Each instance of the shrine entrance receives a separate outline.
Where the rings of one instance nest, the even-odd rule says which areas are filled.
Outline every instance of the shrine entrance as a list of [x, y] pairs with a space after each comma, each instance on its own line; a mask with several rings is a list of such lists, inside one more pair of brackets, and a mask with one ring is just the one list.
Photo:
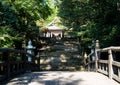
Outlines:
[[57, 26], [53, 25], [51, 26], [46, 27], [48, 28], [48, 30], [46, 36], [47, 37], [52, 37], [63, 38], [64, 32], [63, 34], [64, 28], [61, 28]]

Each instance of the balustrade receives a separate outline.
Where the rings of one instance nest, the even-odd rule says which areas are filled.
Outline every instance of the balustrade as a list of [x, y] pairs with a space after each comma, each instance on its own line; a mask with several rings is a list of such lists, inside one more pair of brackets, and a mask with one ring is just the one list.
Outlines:
[[[17, 74], [23, 73], [26, 72], [35, 70], [35, 69], [37, 65], [35, 62], [35, 56], [26, 52], [23, 50], [19, 50], [7, 48], [0, 48], [0, 82], [4, 81], [4, 80], [8, 79], [8, 80], [13, 77]], [[30, 62], [28, 61], [28, 57], [31, 57], [32, 61]]]
[[[116, 81], [120, 82], [120, 62], [113, 59], [113, 57], [115, 57], [115, 52], [120, 52], [120, 47], [109, 47], [107, 48], [99, 49], [95, 50], [95, 54], [93, 55], [95, 55], [96, 59], [95, 61], [88, 61], [88, 62], [85, 66], [86, 70], [89, 71], [94, 71], [99, 72], [106, 75], [111, 79], [115, 79]], [[105, 52], [109, 55], [105, 56], [107, 55], [102, 55], [103, 52]], [[89, 54], [91, 55], [88, 55], [88, 59], [89, 58], [94, 54]], [[116, 56], [119, 57], [120, 57], [120, 56]], [[94, 65], [94, 69], [93, 67]], [[114, 55], [113, 54], [114, 52]], [[107, 57], [109, 58], [106, 58]]]

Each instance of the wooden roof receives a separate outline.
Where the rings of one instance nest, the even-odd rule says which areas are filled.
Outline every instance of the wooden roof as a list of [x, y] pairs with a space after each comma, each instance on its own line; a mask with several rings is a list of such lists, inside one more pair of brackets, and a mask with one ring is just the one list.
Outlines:
[[61, 28], [57, 26], [53, 25], [54, 26], [49, 26], [47, 27], [49, 31], [50, 30], [57, 30], [61, 31], [65, 29], [63, 28]]

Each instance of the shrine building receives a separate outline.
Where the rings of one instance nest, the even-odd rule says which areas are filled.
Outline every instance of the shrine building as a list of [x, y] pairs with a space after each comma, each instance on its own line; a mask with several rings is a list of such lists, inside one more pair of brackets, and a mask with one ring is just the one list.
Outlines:
[[47, 29], [46, 37], [58, 37], [62, 38], [63, 36], [63, 34], [64, 28], [61, 28], [57, 26], [53, 25], [52, 26], [48, 26]]

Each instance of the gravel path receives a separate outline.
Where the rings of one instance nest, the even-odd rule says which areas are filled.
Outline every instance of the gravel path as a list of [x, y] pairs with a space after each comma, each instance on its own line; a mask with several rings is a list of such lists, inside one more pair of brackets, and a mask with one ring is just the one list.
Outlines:
[[111, 80], [107, 77], [99, 73], [91, 72], [77, 72], [61, 71], [47, 71], [43, 72], [37, 72], [27, 73], [22, 75], [18, 77], [13, 79], [7, 84], [5, 85], [120, 85], [120, 84], [119, 84], [113, 80]]

